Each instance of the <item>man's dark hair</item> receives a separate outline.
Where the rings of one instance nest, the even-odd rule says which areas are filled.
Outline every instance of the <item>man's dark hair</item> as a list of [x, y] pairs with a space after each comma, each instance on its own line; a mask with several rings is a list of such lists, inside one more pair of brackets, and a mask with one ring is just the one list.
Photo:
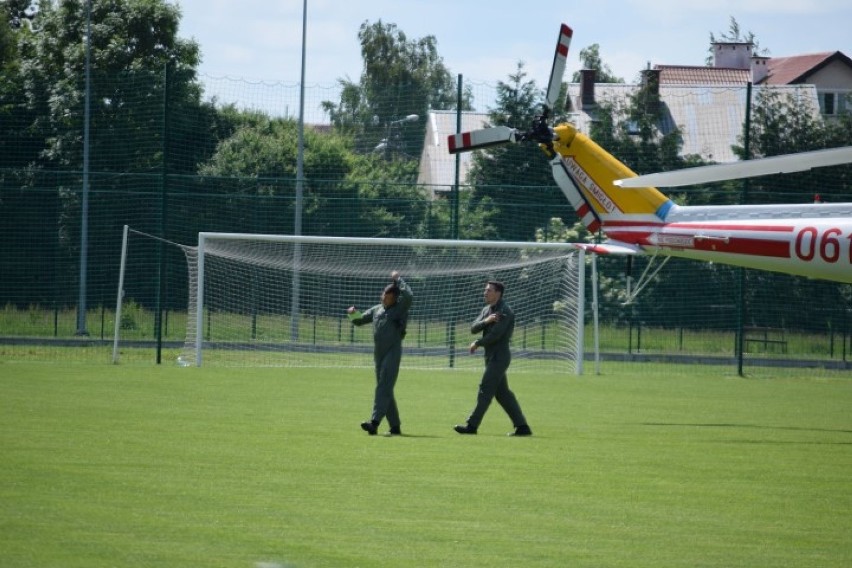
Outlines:
[[399, 299], [400, 292], [400, 288], [395, 282], [386, 286], [383, 291], [386, 294], [393, 294], [395, 298]]
[[502, 296], [505, 287], [503, 283], [498, 281], [488, 281], [487, 284], [491, 286], [494, 290], [498, 291], [501, 295]]

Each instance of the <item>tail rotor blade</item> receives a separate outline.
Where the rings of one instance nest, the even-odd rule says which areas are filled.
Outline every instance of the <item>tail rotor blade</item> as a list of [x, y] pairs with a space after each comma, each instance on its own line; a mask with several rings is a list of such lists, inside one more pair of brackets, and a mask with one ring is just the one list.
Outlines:
[[505, 126], [499, 126], [497, 127], [489, 128], [451, 135], [448, 138], [448, 145], [449, 153], [452, 154], [474, 150], [516, 141], [516, 130]]
[[546, 104], [548, 109], [553, 109], [556, 103], [560, 91], [566, 65], [568, 52], [573, 33], [572, 29], [565, 24], [562, 24], [560, 30], [546, 96]]

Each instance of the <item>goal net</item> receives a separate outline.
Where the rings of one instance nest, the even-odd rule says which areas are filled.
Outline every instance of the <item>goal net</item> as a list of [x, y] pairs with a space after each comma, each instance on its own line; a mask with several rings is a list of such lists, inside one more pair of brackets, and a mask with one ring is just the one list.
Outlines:
[[198, 248], [188, 250], [190, 288], [185, 349], [179, 360], [184, 364], [312, 367], [372, 367], [372, 326], [353, 327], [345, 312], [350, 305], [363, 310], [379, 303], [382, 289], [391, 282], [391, 272], [399, 271], [412, 290], [414, 296], [403, 346], [402, 368], [482, 369], [482, 351], [470, 356], [467, 345], [475, 338], [469, 327], [484, 306], [483, 293], [487, 280], [499, 280], [507, 286], [504, 297], [515, 313], [516, 321], [512, 344], [512, 372], [548, 370], [575, 373], [582, 372], [584, 255], [569, 244], [293, 236], [220, 233], [199, 233]]

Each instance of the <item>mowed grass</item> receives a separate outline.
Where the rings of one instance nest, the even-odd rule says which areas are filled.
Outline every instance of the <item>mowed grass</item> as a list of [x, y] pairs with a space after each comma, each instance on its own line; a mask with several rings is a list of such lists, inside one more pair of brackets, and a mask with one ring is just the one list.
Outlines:
[[404, 371], [397, 388], [405, 437], [368, 437], [357, 425], [370, 414], [373, 379], [366, 370], [224, 369], [6, 363], [0, 365], [0, 567], [180, 566], [231, 567], [538, 567], [849, 567], [852, 560], [852, 380], [841, 378], [742, 379], [699, 368], [660, 374], [659, 369], [582, 377], [509, 375], [536, 435], [527, 439], [506, 438], [510, 423], [495, 402], [477, 436], [463, 437], [452, 432], [452, 424], [464, 421], [474, 402], [479, 373]]

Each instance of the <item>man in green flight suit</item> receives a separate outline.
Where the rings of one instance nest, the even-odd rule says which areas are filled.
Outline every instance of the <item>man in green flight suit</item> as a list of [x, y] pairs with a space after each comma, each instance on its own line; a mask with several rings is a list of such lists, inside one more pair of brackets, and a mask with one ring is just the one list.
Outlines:
[[510, 341], [514, 327], [514, 313], [503, 299], [504, 286], [501, 282], [489, 281], [485, 287], [484, 296], [486, 305], [472, 325], [471, 333], [482, 333], [482, 337], [470, 343], [469, 350], [472, 355], [480, 346], [485, 348], [485, 370], [479, 388], [476, 406], [464, 425], [457, 425], [453, 428], [460, 434], [475, 434], [491, 402], [495, 398], [511, 419], [515, 429], [509, 436], [528, 436], [532, 434], [515, 395], [509, 388], [506, 372], [511, 362]]
[[402, 341], [405, 336], [409, 309], [413, 299], [413, 293], [397, 270], [391, 273], [392, 283], [384, 288], [380, 303], [359, 314], [353, 305], [346, 310], [353, 324], [359, 326], [373, 322], [374, 356], [376, 384], [371, 420], [361, 423], [361, 428], [370, 435], [375, 435], [383, 418], [387, 418], [390, 429], [387, 435], [401, 435], [401, 423], [397, 405], [394, 395], [394, 388], [397, 381], [402, 351]]

